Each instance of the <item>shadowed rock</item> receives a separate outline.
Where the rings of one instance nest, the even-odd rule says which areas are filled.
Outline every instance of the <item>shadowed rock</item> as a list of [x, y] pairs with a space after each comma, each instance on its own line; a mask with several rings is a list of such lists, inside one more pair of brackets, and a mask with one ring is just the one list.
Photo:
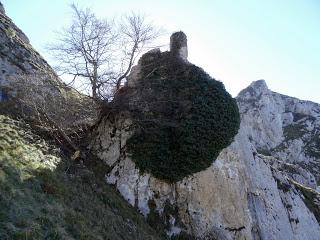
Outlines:
[[5, 14], [5, 10], [2, 3], [0, 1], [0, 12], [1, 14]]

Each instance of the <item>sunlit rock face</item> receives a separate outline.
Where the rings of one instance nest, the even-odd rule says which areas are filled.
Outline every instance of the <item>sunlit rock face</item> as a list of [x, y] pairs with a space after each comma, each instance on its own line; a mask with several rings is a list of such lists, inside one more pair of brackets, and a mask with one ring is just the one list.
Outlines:
[[242, 123], [246, 129], [246, 134], [251, 142], [259, 153], [264, 155], [271, 156], [285, 164], [283, 171], [290, 175], [295, 180], [311, 188], [316, 188], [320, 181], [320, 142], [319, 138], [320, 128], [320, 105], [309, 101], [304, 101], [276, 93], [269, 90], [263, 80], [252, 83], [249, 87], [242, 91], [237, 98], [238, 104], [242, 117]]
[[[168, 183], [160, 180], [147, 173], [139, 172], [126, 149], [126, 142], [132, 134], [130, 116], [125, 113], [114, 116], [104, 115], [94, 131], [91, 147], [97, 154], [111, 169], [106, 175], [106, 183], [114, 185], [128, 202], [139, 209], [144, 216], [156, 226], [163, 225], [169, 236], [182, 235], [198, 239], [297, 239], [319, 239], [320, 234], [319, 217], [319, 194], [316, 189], [320, 179], [319, 169], [320, 131], [320, 104], [300, 100], [270, 91], [264, 81], [260, 80], [252, 83], [249, 87], [240, 92], [237, 100], [241, 116], [241, 127], [232, 144], [223, 150], [215, 162], [207, 169], [175, 183]], [[128, 81], [128, 86], [135, 86], [141, 68], [138, 64], [133, 70]], [[156, 215], [158, 221], [156, 225], [151, 217]]]

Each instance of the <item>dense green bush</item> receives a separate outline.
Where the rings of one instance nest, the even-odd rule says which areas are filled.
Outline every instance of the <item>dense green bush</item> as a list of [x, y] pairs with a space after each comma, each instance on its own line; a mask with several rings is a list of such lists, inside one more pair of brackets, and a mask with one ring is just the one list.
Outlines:
[[129, 108], [132, 114], [135, 127], [134, 135], [127, 142], [128, 151], [132, 154], [132, 158], [140, 170], [150, 172], [156, 177], [172, 182], [177, 181], [191, 174], [208, 168], [217, 157], [221, 150], [230, 144], [238, 130], [240, 121], [239, 112], [236, 102], [225, 89], [222, 83], [213, 79], [199, 67], [186, 63], [169, 53], [152, 52], [144, 55], [140, 61], [141, 66], [141, 74], [139, 82], [130, 94]]

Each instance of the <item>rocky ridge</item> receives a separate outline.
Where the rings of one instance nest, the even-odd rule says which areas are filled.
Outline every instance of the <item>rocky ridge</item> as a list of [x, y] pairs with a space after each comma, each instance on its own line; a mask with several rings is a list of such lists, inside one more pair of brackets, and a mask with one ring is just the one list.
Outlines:
[[[237, 101], [241, 115], [241, 127], [233, 143], [222, 151], [216, 161], [206, 170], [192, 175], [176, 183], [170, 184], [155, 178], [147, 173], [141, 173], [136, 167], [126, 150], [126, 142], [131, 136], [130, 127], [131, 123], [130, 118], [127, 114], [123, 113], [116, 117], [104, 116], [98, 125], [93, 135], [92, 148], [97, 154], [111, 169], [107, 174], [106, 179], [108, 183], [114, 185], [128, 202], [139, 209], [151, 223], [157, 221], [156, 226], [165, 228], [169, 236], [179, 235], [199, 239], [319, 239], [320, 234], [319, 215], [319, 193], [316, 189], [319, 182], [319, 140], [320, 104], [300, 100], [273, 92], [269, 90], [264, 80], [260, 80], [253, 83], [238, 94]], [[139, 77], [140, 67], [139, 63], [133, 70], [127, 84], [133, 86]]]

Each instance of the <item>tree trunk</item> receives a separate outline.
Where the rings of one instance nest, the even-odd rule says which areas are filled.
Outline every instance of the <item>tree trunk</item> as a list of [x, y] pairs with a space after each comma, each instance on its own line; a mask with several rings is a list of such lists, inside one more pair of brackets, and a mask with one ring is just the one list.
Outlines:
[[94, 70], [92, 82], [92, 96], [94, 100], [98, 100], [99, 99], [97, 86], [98, 82], [98, 71], [97, 73], [98, 68], [96, 63], [92, 64], [94, 65]]

